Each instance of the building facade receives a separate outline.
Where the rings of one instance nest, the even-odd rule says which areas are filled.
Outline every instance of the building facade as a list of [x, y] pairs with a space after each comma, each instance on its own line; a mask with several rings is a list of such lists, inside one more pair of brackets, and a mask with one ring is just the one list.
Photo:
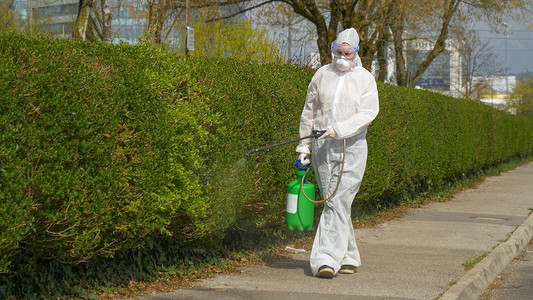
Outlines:
[[71, 38], [73, 26], [76, 19], [79, 5], [78, 0], [12, 0], [10, 8], [18, 18], [27, 24], [35, 25], [41, 32], [45, 32], [56, 38]]
[[77, 0], [27, 0], [31, 11], [30, 17], [33, 22], [39, 29], [41, 31], [48, 33], [53, 37], [60, 38], [71, 38], [78, 11], [79, 1]]
[[23, 21], [27, 23], [29, 21], [29, 17], [31, 13], [28, 0], [13, 0], [9, 5], [8, 9], [11, 11], [15, 12], [16, 15]]
[[[37, 27], [39, 31], [46, 33], [55, 38], [71, 38], [79, 7], [79, 0], [14, 0], [11, 9], [25, 22], [33, 24]], [[146, 26], [143, 16], [145, 13], [145, 6], [142, 1], [136, 1], [132, 0], [126, 1], [110, 0], [113, 15], [112, 24], [112, 38], [115, 43], [122, 42], [126, 42], [131, 44], [136, 43], [143, 36]], [[95, 1], [95, 5], [99, 6], [99, 1]]]
[[479, 96], [480, 102], [498, 109], [512, 112], [509, 107], [511, 93], [515, 87], [517, 79], [516, 76], [492, 76], [487, 78], [474, 78], [474, 82], [484, 80], [487, 84], [487, 88]]
[[[462, 60], [459, 52], [453, 40], [447, 40], [445, 44], [445, 49], [433, 61], [422, 75], [416, 84], [416, 88], [432, 90], [455, 97], [460, 97], [462, 88]], [[429, 53], [434, 47], [434, 43], [426, 40], [414, 40], [409, 42], [405, 42], [404, 48], [404, 52], [407, 71], [408, 81], [415, 75], [416, 71], [426, 58]], [[386, 47], [387, 69], [386, 82], [395, 85], [397, 84], [395, 76], [396, 72], [396, 62], [393, 45]], [[377, 73], [377, 69], [372, 71]]]

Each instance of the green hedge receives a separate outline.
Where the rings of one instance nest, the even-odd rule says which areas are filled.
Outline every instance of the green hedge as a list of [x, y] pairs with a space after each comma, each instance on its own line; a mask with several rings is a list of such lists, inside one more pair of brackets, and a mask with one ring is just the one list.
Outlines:
[[[26, 37], [12, 34], [0, 36], [0, 208], [0, 269], [8, 274], [24, 272], [24, 267], [40, 259], [52, 259], [69, 263], [76, 263], [114, 254], [123, 249], [142, 247], [148, 237], [168, 235], [183, 243], [201, 240], [217, 241], [226, 236], [237, 240], [244, 233], [253, 234], [283, 230], [286, 186], [294, 177], [295, 143], [252, 155], [248, 161], [242, 158], [249, 149], [297, 138], [300, 114], [313, 70], [286, 65], [259, 65], [220, 59], [190, 59], [144, 45], [133, 46]], [[533, 119], [506, 114], [473, 101], [451, 98], [434, 93], [379, 84], [380, 113], [368, 131], [369, 155], [367, 171], [355, 206], [376, 207], [394, 205], [406, 194], [437, 187], [467, 174], [518, 155], [530, 155], [533, 151]]]
[[514, 156], [527, 156], [533, 152], [533, 118], [511, 115], [475, 101], [448, 97], [431, 92], [380, 85], [380, 113], [372, 125], [368, 136], [369, 142], [369, 158], [365, 177], [359, 201], [368, 201], [377, 206], [393, 202], [405, 195], [429, 189], [433, 189], [492, 165], [503, 162]]
[[191, 84], [186, 72], [180, 72], [174, 57], [148, 46], [130, 47], [41, 38], [29, 38], [17, 35], [2, 35], [0, 39], [0, 222], [0, 269], [5, 272], [11, 260], [23, 259], [26, 265], [39, 258], [51, 258], [70, 263], [82, 262], [97, 256], [108, 256], [120, 249], [142, 246], [143, 237], [155, 234], [171, 234], [183, 240], [209, 235], [217, 226], [209, 220], [209, 213], [200, 177], [205, 170], [203, 154], [211, 136], [207, 129], [216, 124], [216, 118], [198, 97], [200, 92]]

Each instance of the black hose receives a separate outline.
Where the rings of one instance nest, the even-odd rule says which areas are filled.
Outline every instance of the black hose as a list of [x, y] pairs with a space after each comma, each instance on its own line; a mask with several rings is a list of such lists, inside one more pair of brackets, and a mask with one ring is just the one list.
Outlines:
[[249, 150], [245, 155], [244, 154], [245, 159], [249, 159], [250, 155], [256, 152], [264, 151], [265, 150], [280, 146], [299, 141], [304, 139], [313, 138], [317, 138], [323, 135], [326, 131], [313, 131], [313, 134], [312, 134], [308, 136], [283, 142], [277, 144], [266, 146], [261, 147]]

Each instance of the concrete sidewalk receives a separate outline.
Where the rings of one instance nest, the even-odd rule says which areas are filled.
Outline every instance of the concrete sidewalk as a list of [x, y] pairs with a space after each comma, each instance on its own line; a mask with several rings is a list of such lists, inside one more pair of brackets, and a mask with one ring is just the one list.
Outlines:
[[[446, 203], [433, 203], [413, 211], [404, 217], [381, 225], [375, 229], [356, 229], [356, 238], [362, 259], [362, 265], [354, 275], [339, 275], [332, 279], [321, 279], [313, 277], [308, 263], [309, 253], [294, 254], [291, 258], [268, 265], [246, 268], [244, 275], [223, 275], [200, 282], [195, 288], [179, 290], [175, 292], [148, 296], [139, 299], [323, 299], [332, 297], [342, 299], [475, 299], [525, 247], [533, 236], [533, 215], [528, 216], [533, 206], [533, 162], [498, 176], [488, 178], [476, 188], [464, 191]], [[468, 272], [462, 263], [476, 260], [483, 255], [487, 255]]]

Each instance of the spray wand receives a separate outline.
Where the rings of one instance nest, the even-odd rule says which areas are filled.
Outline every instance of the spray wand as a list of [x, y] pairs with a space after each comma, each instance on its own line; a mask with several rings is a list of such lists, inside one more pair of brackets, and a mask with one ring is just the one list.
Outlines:
[[317, 138], [323, 135], [326, 131], [317, 131], [315, 130], [311, 135], [304, 137], [287, 141], [272, 145], [266, 146], [261, 147], [249, 150], [245, 155], [244, 154], [245, 159], [249, 159], [250, 155], [256, 152], [264, 151], [265, 150], [280, 146], [299, 141], [304, 139], [313, 138]]

